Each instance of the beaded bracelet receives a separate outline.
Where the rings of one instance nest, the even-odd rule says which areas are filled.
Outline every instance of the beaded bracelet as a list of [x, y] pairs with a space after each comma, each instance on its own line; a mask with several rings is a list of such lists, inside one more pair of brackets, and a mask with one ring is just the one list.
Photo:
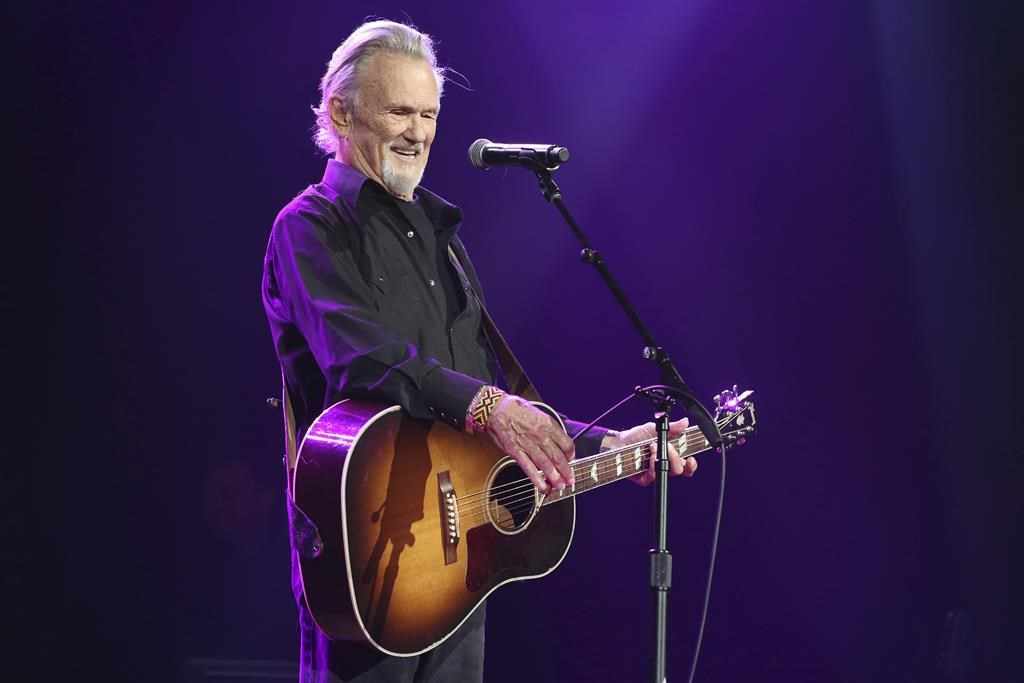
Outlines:
[[476, 432], [487, 432], [487, 423], [494, 409], [500, 400], [507, 393], [497, 387], [485, 384], [476, 394], [470, 404], [466, 418], [467, 431]]

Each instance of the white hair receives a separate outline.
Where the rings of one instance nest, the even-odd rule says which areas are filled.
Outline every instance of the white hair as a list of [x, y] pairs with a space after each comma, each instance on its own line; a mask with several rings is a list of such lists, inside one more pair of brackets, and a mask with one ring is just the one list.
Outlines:
[[429, 65], [437, 81], [439, 98], [443, 93], [445, 78], [445, 68], [437, 66], [433, 38], [409, 25], [385, 20], [367, 21], [355, 29], [334, 52], [320, 84], [321, 98], [319, 106], [312, 107], [316, 117], [316, 129], [313, 138], [317, 146], [327, 154], [336, 154], [339, 142], [331, 120], [330, 100], [335, 97], [340, 99], [345, 109], [349, 110], [356, 104], [360, 79], [367, 60], [374, 54], [381, 51], [393, 54], [403, 54], [422, 59]]

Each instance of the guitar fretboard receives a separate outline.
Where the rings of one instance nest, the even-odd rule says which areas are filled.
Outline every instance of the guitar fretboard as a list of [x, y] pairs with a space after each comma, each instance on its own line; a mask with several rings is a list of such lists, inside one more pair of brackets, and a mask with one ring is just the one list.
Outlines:
[[[560, 491], [552, 489], [543, 501], [543, 505], [550, 504], [625, 478], [641, 474], [648, 468], [651, 455], [650, 446], [657, 440], [652, 438], [624, 447], [603, 452], [573, 462], [572, 467], [575, 478], [575, 484]], [[669, 443], [676, 448], [682, 457], [691, 456], [710, 449], [710, 444], [697, 426], [688, 428], [680, 437], [669, 439]]]

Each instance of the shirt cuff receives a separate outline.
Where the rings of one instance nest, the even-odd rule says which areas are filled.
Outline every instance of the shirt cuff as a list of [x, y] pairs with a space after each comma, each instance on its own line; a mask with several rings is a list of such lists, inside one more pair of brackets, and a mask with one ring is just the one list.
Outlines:
[[465, 417], [471, 402], [485, 382], [439, 366], [423, 378], [422, 391], [428, 402], [427, 410], [434, 419], [441, 421], [461, 431], [465, 431]]
[[[610, 430], [604, 427], [596, 425], [576, 440], [575, 441], [576, 458], [581, 458], [596, 454], [600, 451], [601, 443]], [[563, 417], [566, 426], [566, 430], [570, 437], [575, 437], [587, 424]]]

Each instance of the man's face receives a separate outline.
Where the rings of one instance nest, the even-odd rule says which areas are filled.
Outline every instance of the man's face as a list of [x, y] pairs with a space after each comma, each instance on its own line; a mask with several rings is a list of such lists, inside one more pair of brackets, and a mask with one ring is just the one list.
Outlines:
[[331, 100], [332, 117], [338, 130], [348, 137], [348, 144], [342, 143], [339, 149], [340, 159], [382, 185], [395, 196], [409, 201], [423, 174], [434, 136], [439, 108], [439, 93], [434, 73], [424, 60], [404, 55], [378, 53], [369, 58], [362, 75], [353, 111], [343, 111], [339, 99]]

